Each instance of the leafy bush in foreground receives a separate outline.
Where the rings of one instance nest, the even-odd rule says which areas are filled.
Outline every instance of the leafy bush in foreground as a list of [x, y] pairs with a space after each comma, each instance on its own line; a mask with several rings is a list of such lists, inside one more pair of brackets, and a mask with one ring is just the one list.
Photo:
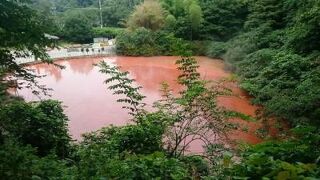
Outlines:
[[68, 120], [64, 113], [60, 103], [56, 101], [48, 100], [35, 103], [28, 103], [21, 101], [15, 101], [5, 105], [1, 107], [0, 112], [1, 126], [1, 135], [5, 139], [9, 138], [13, 138], [25, 145], [29, 145], [28, 144], [37, 149], [37, 153], [41, 156], [47, 155], [51, 153], [57, 154], [58, 156], [63, 158], [69, 155], [70, 147], [70, 142], [71, 138], [69, 137], [67, 125]]
[[[93, 178], [99, 178], [104, 177], [109, 178], [132, 179], [146, 179], [158, 177], [162, 179], [180, 179], [187, 176], [187, 172], [185, 169], [184, 164], [177, 159], [173, 158], [168, 158], [163, 151], [162, 146], [162, 138], [163, 128], [157, 124], [147, 123], [150, 125], [144, 124], [132, 125], [121, 127], [116, 127], [104, 128], [95, 133], [85, 135], [85, 140], [81, 143], [77, 153], [80, 159], [79, 166], [79, 174], [82, 179]], [[154, 120], [149, 118], [145, 121], [152, 121]], [[149, 116], [155, 118], [156, 116]]]
[[37, 154], [35, 149], [28, 145], [26, 146], [10, 140], [7, 140], [4, 144], [0, 145], [0, 175], [1, 179], [13, 180], [20, 179], [74, 179], [75, 175], [75, 167], [68, 167], [66, 161], [60, 160], [54, 155], [50, 155], [45, 157], [40, 157], [35, 154]]
[[242, 161], [231, 168], [231, 173], [233, 177], [240, 177], [254, 179], [266, 178], [277, 179], [312, 179], [320, 177], [320, 168], [319, 164], [320, 156], [320, 135], [316, 128], [312, 127], [300, 127], [292, 130], [294, 137], [283, 141], [275, 141], [265, 142], [251, 147], [242, 154]]

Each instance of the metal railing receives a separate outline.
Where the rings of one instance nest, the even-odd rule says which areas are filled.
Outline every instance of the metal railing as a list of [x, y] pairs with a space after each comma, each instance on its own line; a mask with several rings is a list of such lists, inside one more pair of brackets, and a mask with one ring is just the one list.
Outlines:
[[[97, 48], [91, 48], [93, 47], [87, 48], [70, 48], [56, 49], [48, 51], [47, 52], [50, 58], [55, 59], [68, 58], [86, 56], [100, 56], [115, 55], [115, 46], [105, 46], [107, 47]], [[15, 58], [15, 60], [17, 63], [18, 64], [22, 64], [34, 62], [36, 61], [35, 57], [32, 55], [33, 56], [23, 57], [19, 57]]]

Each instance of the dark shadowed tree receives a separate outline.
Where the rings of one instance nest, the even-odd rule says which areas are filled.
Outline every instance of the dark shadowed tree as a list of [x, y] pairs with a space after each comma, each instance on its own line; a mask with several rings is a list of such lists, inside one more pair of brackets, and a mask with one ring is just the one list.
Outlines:
[[[36, 58], [46, 62], [50, 62], [50, 61], [46, 53], [45, 47], [50, 45], [50, 41], [45, 37], [45, 33], [47, 32], [47, 28], [44, 23], [41, 22], [35, 11], [31, 9], [25, 4], [20, 1], [10, 0], [0, 1], [0, 78], [0, 82], [2, 87], [8, 88], [17, 77], [21, 78], [28, 81], [23, 85], [31, 87], [31, 84], [36, 84], [36, 76], [22, 66], [19, 66], [15, 60], [16, 57], [26, 57], [32, 55]], [[9, 81], [6, 75], [10, 74], [12, 78]]]

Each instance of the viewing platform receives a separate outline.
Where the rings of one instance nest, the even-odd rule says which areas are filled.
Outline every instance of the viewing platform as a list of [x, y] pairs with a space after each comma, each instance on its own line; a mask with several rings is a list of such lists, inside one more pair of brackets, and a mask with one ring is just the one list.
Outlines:
[[[48, 50], [47, 53], [51, 59], [56, 59], [71, 58], [75, 57], [92, 56], [102, 56], [115, 55], [115, 45], [107, 46], [100, 47], [94, 44], [92, 45], [84, 45], [77, 47], [60, 48], [56, 48], [51, 50]], [[32, 54], [31, 56], [25, 57], [19, 57], [15, 58], [16, 62], [19, 64], [32, 63], [30, 62], [41, 61], [36, 59]]]

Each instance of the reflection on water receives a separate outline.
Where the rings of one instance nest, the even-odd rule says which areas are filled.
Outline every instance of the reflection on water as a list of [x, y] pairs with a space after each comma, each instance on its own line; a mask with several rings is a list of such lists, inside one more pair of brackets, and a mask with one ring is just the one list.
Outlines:
[[[150, 104], [160, 98], [159, 88], [161, 83], [165, 81], [170, 85], [174, 92], [178, 92], [181, 87], [177, 84], [176, 80], [179, 73], [174, 62], [180, 57], [110, 57], [106, 58], [83, 58], [68, 60], [60, 60], [55, 62], [66, 67], [62, 70], [53, 65], [43, 64], [32, 65], [28, 67], [35, 70], [38, 75], [48, 75], [41, 79], [40, 83], [44, 84], [48, 87], [53, 89], [51, 98], [61, 100], [65, 106], [65, 111], [70, 120], [69, 124], [70, 132], [75, 139], [79, 139], [82, 133], [93, 131], [110, 124], [119, 125], [130, 123], [130, 118], [126, 111], [116, 101], [118, 97], [112, 94], [112, 93], [103, 82], [106, 78], [104, 74], [99, 73], [99, 68], [93, 65], [103, 60], [120, 66], [123, 71], [129, 71], [131, 77], [135, 79], [138, 84], [143, 87], [142, 94], [146, 95], [146, 103]], [[237, 97], [223, 97], [219, 98], [219, 104], [233, 110], [254, 116], [257, 107], [250, 105], [247, 95], [239, 89], [234, 83], [230, 85]], [[223, 62], [205, 57], [197, 57], [200, 66], [199, 71], [202, 77], [209, 80], [216, 80], [230, 76], [224, 69]], [[261, 140], [254, 135], [255, 130], [262, 124], [247, 122], [236, 119], [232, 120], [249, 126], [248, 132], [234, 131], [231, 136], [248, 142], [255, 143]], [[21, 89], [19, 94], [24, 96], [27, 101], [39, 100], [27, 89]]]

